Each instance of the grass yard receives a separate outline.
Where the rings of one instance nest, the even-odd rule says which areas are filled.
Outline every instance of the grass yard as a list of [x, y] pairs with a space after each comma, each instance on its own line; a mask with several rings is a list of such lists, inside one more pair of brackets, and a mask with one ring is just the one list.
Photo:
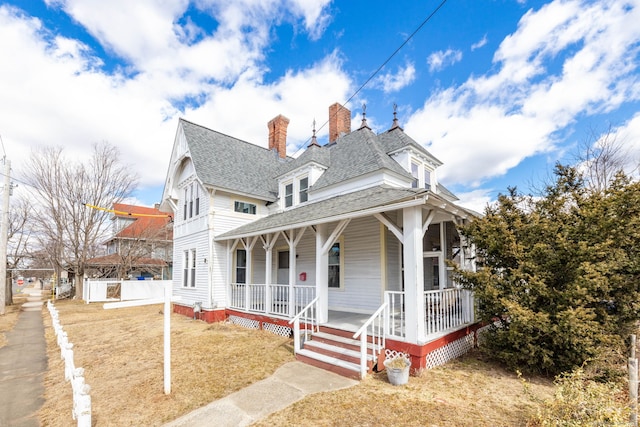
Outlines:
[[[172, 315], [172, 395], [163, 395], [163, 318], [161, 305], [112, 310], [104, 310], [101, 303], [88, 305], [77, 301], [56, 302], [62, 325], [74, 347], [76, 366], [85, 368], [86, 381], [91, 387], [93, 426], [155, 426], [166, 422], [268, 376], [284, 363], [294, 360], [290, 339], [222, 323], [208, 324], [179, 315]], [[524, 426], [540, 405], [538, 401], [551, 397], [553, 386], [549, 380], [530, 380], [526, 388], [517, 376], [483, 360], [475, 353], [412, 378], [406, 386], [396, 387], [389, 384], [385, 373], [375, 374], [350, 389], [312, 395], [256, 424], [260, 426], [377, 426], [381, 425], [424, 426]], [[64, 369], [51, 326], [49, 314], [44, 310], [49, 357], [49, 369], [45, 379], [45, 402], [39, 414], [42, 426], [73, 426], [71, 415], [71, 385], [64, 381]]]
[[26, 295], [21, 293], [13, 294], [13, 305], [5, 306], [5, 314], [0, 317], [0, 347], [6, 346], [7, 342], [5, 333], [13, 328], [17, 321], [21, 306], [22, 303], [26, 301], [27, 297]]

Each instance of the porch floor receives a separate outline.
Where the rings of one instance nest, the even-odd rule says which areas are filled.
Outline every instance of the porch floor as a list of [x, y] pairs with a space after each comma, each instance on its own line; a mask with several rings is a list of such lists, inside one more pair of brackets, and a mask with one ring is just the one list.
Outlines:
[[322, 326], [343, 330], [355, 333], [359, 330], [362, 325], [368, 320], [371, 315], [369, 314], [355, 313], [329, 310], [328, 315], [328, 322], [321, 325]]

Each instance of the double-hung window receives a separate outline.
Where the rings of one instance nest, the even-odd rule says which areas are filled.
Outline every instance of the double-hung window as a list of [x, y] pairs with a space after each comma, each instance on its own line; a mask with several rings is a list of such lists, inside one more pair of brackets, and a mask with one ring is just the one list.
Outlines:
[[307, 201], [308, 199], [308, 177], [304, 177], [299, 180], [299, 203], [303, 203]]
[[411, 173], [414, 179], [413, 180], [411, 187], [414, 188], [419, 188], [419, 171], [420, 167], [419, 163], [411, 162]]
[[190, 249], [183, 252], [183, 287], [195, 287], [196, 269], [196, 249]]
[[247, 258], [246, 250], [242, 249], [238, 249], [236, 252], [236, 277], [235, 282], [238, 283], [242, 283], [242, 284], [246, 283]]
[[292, 182], [285, 185], [285, 207], [289, 207], [293, 206], [293, 184]]
[[198, 216], [200, 212], [199, 213], [200, 207], [199, 189], [199, 185], [197, 184], [195, 184], [195, 194], [196, 192], [195, 199], [195, 215]]
[[187, 213], [188, 195], [188, 190], [186, 187], [184, 190], [184, 196], [183, 215], [183, 220], [186, 220], [187, 218]]

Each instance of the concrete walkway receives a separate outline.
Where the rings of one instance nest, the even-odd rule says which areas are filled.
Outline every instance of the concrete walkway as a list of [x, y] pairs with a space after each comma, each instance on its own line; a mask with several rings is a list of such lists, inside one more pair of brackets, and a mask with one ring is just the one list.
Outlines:
[[37, 287], [26, 288], [23, 292], [29, 295], [20, 312], [14, 329], [6, 333], [8, 344], [0, 349], [0, 426], [23, 427], [36, 427], [40, 425], [36, 415], [44, 401], [44, 387], [43, 380], [47, 365], [47, 356], [42, 315], [42, 292], [38, 281]]
[[182, 427], [200, 425], [214, 425], [218, 427], [225, 427], [246, 426], [286, 407], [312, 393], [342, 389], [358, 384], [357, 381], [299, 362], [290, 362], [279, 368], [271, 377], [251, 385], [239, 391], [183, 416], [170, 423], [164, 427]]

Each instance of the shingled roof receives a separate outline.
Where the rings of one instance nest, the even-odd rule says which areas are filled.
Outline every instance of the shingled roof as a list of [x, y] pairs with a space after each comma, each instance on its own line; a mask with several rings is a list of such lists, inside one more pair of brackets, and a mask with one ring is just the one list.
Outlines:
[[204, 184], [232, 192], [250, 195], [266, 200], [275, 201], [277, 196], [277, 181], [273, 178], [277, 175], [278, 167], [283, 165], [276, 152], [181, 119], [179, 124], [183, 129], [197, 176]]

